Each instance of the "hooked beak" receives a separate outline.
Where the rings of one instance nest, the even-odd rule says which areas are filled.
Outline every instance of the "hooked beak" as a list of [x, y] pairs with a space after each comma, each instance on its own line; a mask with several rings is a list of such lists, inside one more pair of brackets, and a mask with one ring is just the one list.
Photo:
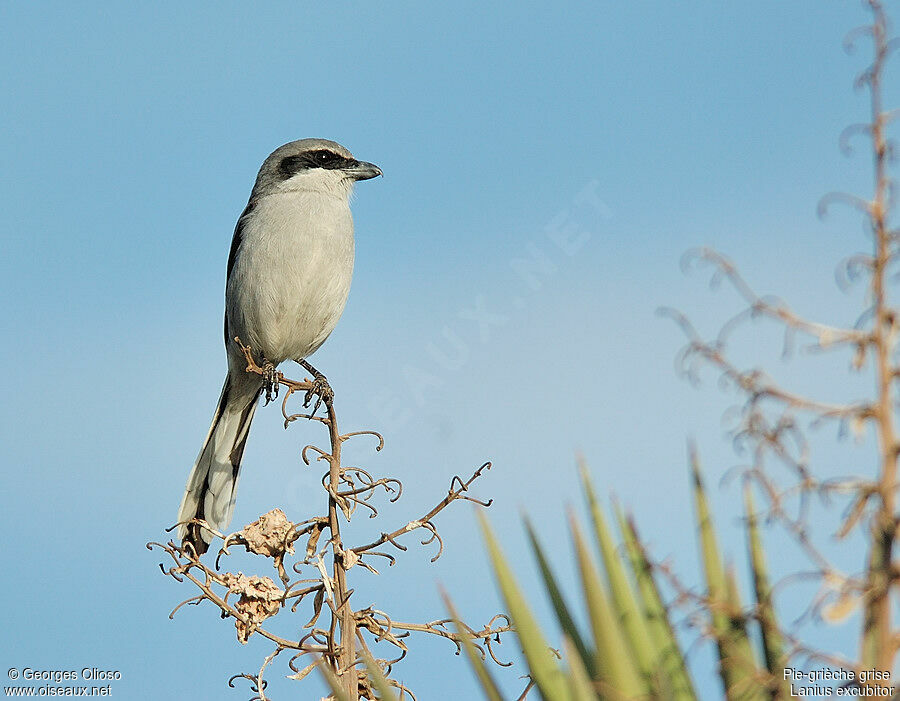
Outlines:
[[371, 163], [362, 161], [355, 161], [347, 167], [342, 170], [351, 178], [356, 181], [370, 179], [382, 175], [381, 169], [377, 166]]

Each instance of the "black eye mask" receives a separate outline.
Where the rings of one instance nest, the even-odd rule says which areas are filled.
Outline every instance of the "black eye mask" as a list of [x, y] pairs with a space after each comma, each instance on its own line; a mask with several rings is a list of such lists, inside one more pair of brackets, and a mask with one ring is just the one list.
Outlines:
[[320, 168], [333, 170], [347, 167], [352, 165], [354, 161], [326, 149], [321, 149], [285, 157], [281, 161], [278, 167], [279, 173], [283, 179], [288, 179], [301, 171], [316, 168]]

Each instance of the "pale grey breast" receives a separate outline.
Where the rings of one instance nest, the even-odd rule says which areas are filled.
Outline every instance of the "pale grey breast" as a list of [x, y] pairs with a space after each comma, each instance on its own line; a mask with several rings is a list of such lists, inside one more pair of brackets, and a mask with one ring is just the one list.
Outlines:
[[348, 199], [326, 192], [302, 190], [264, 196], [255, 201], [247, 216], [226, 288], [228, 334], [238, 336], [275, 365], [288, 359], [300, 360], [314, 352], [334, 329], [346, 303], [352, 277], [354, 257], [353, 224]]

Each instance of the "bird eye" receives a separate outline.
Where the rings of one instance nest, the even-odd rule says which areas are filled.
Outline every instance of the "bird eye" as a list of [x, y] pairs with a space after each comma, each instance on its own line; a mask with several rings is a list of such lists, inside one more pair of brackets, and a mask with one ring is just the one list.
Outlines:
[[327, 163], [332, 158], [333, 154], [328, 151], [323, 151], [316, 152], [316, 161], [319, 163]]

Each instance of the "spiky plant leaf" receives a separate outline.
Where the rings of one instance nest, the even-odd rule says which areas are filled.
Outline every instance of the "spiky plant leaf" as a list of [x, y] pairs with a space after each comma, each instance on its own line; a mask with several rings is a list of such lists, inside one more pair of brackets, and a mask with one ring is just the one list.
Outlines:
[[338, 678], [329, 665], [324, 659], [320, 658], [318, 666], [320, 672], [326, 681], [336, 701], [350, 701], [350, 696], [346, 691]]
[[561, 628], [564, 633], [569, 639], [581, 658], [589, 676], [594, 677], [595, 671], [594, 652], [589, 649], [576, 625], [539, 542], [537, 535], [527, 516], [524, 520], [527, 533], [546, 588]]
[[[648, 687], [652, 687], [651, 681], [654, 677], [655, 660], [657, 653], [649, 635], [644, 617], [637, 603], [601, 508], [594, 491], [585, 465], [581, 463], [580, 470], [583, 490], [586, 496], [594, 527], [595, 536], [605, 570], [607, 582], [616, 613], [638, 668]], [[668, 687], [668, 680], [660, 680]]]
[[752, 654], [752, 648], [743, 625], [743, 619], [737, 599], [737, 591], [734, 585], [729, 598], [729, 586], [720, 555], [700, 472], [699, 461], [693, 448], [691, 454], [691, 467], [694, 486], [694, 499], [700, 537], [702, 559], [706, 576], [712, 627], [718, 648], [720, 663], [720, 673], [728, 701], [761, 701], [767, 697], [754, 678], [758, 669]]
[[747, 527], [748, 546], [760, 627], [763, 658], [774, 683], [773, 694], [774, 699], [788, 699], [790, 695], [790, 684], [785, 680], [784, 669], [784, 643], [775, 613], [771, 587], [769, 583], [765, 555], [752, 496], [751, 484], [746, 483], [744, 488], [745, 512]]
[[569, 666], [568, 682], [572, 695], [573, 701], [598, 701], [598, 696], [586, 668], [582, 663], [580, 653], [567, 635], [563, 637], [563, 651]]
[[632, 520], [626, 519], [618, 505], [615, 510], [620, 530], [638, 587], [638, 591], [648, 630], [659, 653], [659, 666], [671, 684], [669, 692], [672, 699], [679, 701], [697, 701], [697, 696], [666, 608], [652, 573], [652, 567]]
[[570, 516], [570, 523], [584, 592], [595, 640], [597, 679], [619, 694], [627, 698], [649, 694], [650, 690], [646, 680], [642, 678], [631, 654], [617, 618], [614, 614], [579, 527], [574, 518]]
[[452, 619], [455, 628], [460, 638], [462, 647], [479, 680], [482, 689], [489, 701], [503, 701], [502, 695], [487, 667], [482, 656], [468, 635], [468, 630], [461, 620], [449, 596], [442, 590], [442, 596], [446, 607]]
[[751, 640], [747, 628], [747, 620], [745, 616], [736, 574], [733, 565], [728, 564], [725, 569], [726, 592], [730, 627], [735, 653], [734, 658], [739, 665], [744, 677], [733, 690], [735, 697], [740, 699], [757, 698], [767, 698], [767, 694], [760, 689], [759, 669]]
[[378, 693], [379, 701], [399, 701], [399, 696], [395, 693], [394, 688], [385, 676], [381, 668], [375, 660], [363, 649], [362, 656], [366, 665], [368, 674], [374, 685], [375, 689]]
[[865, 598], [861, 665], [866, 668], [878, 668], [880, 664], [880, 654], [885, 644], [880, 638], [880, 627], [877, 622], [885, 615], [879, 607], [886, 600], [882, 597], [874, 595], [889, 586], [883, 573], [891, 570], [891, 553], [893, 538], [873, 537], [868, 559], [865, 586], [867, 594]]
[[545, 701], [571, 701], [571, 696], [567, 682], [517, 583], [485, 516], [479, 512], [478, 516], [490, 558], [501, 593], [514, 625], [532, 676]]

